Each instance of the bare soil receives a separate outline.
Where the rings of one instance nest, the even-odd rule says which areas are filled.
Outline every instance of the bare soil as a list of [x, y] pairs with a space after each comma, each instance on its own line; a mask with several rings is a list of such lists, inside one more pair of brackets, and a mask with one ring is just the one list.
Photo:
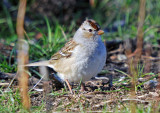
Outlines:
[[[78, 90], [79, 85], [75, 83], [72, 87], [74, 94], [70, 94], [69, 90], [63, 86], [60, 82], [53, 78], [52, 70], [50, 73], [50, 81], [42, 81], [39, 83], [37, 82], [41, 79], [34, 75], [31, 76], [29, 82], [29, 89], [33, 88], [36, 83], [38, 85], [33, 89], [31, 90], [35, 92], [30, 94], [31, 102], [32, 106], [39, 106], [45, 104], [43, 111], [50, 111], [73, 112], [77, 112], [84, 111], [91, 112], [95, 111], [99, 112], [106, 111], [113, 112], [121, 110], [125, 110], [129, 107], [132, 107], [132, 103], [136, 104], [143, 107], [145, 109], [150, 106], [153, 110], [156, 109], [159, 104], [160, 96], [160, 90], [156, 88], [158, 83], [157, 81], [158, 77], [154, 77], [158, 72], [158, 64], [159, 66], [158, 60], [154, 60], [158, 57], [158, 52], [153, 47], [152, 55], [150, 71], [153, 75], [149, 74], [141, 79], [138, 79], [136, 84], [140, 84], [136, 92], [135, 97], [132, 93], [131, 86], [131, 79], [123, 73], [128, 73], [128, 67], [125, 56], [124, 51], [120, 46], [124, 44], [122, 43], [115, 48], [111, 48], [107, 47], [108, 49], [108, 56], [107, 60], [106, 65], [101, 73], [97, 77], [85, 82], [86, 90], [87, 91], [81, 92]], [[5, 79], [4, 83], [10, 83], [15, 74], [5, 73], [0, 73], [1, 80]], [[13, 87], [17, 86], [17, 80], [15, 80], [12, 85]], [[141, 67], [144, 63], [144, 60], [141, 61]], [[148, 80], [149, 82], [143, 82]], [[153, 81], [149, 81], [150, 79]], [[5, 88], [7, 87], [2, 87]]]

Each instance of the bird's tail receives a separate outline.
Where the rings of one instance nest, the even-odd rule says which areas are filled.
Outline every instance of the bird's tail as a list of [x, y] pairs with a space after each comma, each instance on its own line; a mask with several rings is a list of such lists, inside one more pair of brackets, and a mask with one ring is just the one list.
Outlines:
[[39, 61], [41, 62], [30, 63], [23, 66], [49, 66], [49, 64], [50, 66], [49, 61]]

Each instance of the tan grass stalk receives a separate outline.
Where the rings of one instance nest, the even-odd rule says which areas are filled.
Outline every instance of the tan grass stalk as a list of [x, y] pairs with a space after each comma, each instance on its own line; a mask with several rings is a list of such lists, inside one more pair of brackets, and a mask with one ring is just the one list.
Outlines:
[[29, 75], [27, 73], [27, 69], [28, 71], [27, 67], [21, 66], [24, 65], [27, 63], [28, 63], [28, 44], [24, 39], [24, 21], [26, 6], [26, 0], [19, 0], [19, 5], [17, 19], [17, 24], [16, 28], [18, 37], [18, 54], [17, 58], [18, 64], [18, 72], [17, 70], [19, 84], [21, 99], [22, 97], [22, 103], [25, 109], [26, 108], [28, 111], [30, 107], [30, 99], [28, 93], [28, 79]]
[[[145, 10], [146, 0], [140, 0], [140, 6], [139, 11], [138, 22], [137, 37], [137, 47], [133, 54], [135, 55], [134, 59], [133, 60], [133, 64], [130, 59], [128, 59], [129, 67], [130, 70], [129, 70], [131, 77], [132, 75], [131, 83], [132, 85], [130, 93], [130, 98], [134, 99], [136, 96], [136, 86], [138, 71], [137, 67], [142, 55], [143, 42], [143, 38], [144, 34], [143, 27], [145, 16]], [[136, 102], [130, 101], [130, 109], [132, 113], [135, 113], [136, 111]], [[129, 51], [128, 53], [128, 55], [126, 51], [126, 53], [129, 57]]]
[[137, 53], [135, 54], [135, 58], [134, 62], [137, 67], [137, 65], [140, 59], [142, 54], [143, 42], [144, 31], [143, 30], [143, 26], [145, 18], [145, 10], [146, 0], [140, 0], [140, 6], [139, 10], [138, 23], [137, 38], [137, 47], [134, 53]]

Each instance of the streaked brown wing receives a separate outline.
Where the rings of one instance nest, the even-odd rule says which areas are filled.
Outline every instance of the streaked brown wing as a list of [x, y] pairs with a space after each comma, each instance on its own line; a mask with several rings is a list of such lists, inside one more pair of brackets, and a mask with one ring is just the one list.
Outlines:
[[64, 47], [52, 56], [50, 60], [58, 60], [64, 57], [66, 57], [66, 58], [71, 56], [72, 54], [73, 49], [78, 45], [75, 41], [71, 40], [70, 41], [66, 43]]

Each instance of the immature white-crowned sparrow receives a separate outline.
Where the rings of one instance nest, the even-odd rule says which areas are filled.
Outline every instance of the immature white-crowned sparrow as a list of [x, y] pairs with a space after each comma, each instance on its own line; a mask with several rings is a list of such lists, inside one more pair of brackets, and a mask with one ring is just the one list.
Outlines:
[[101, 27], [95, 22], [96, 21], [90, 19], [86, 19], [80, 27], [76, 32], [74, 36], [70, 41], [65, 44], [65, 46], [52, 56], [50, 60], [46, 61], [37, 62], [25, 65], [28, 66], [47, 66], [53, 68], [57, 73], [60, 78], [64, 81], [66, 81], [67, 84], [72, 94], [72, 91], [70, 86], [69, 83], [74, 82], [80, 82], [82, 79], [82, 82], [89, 80], [93, 77], [97, 75], [102, 69], [105, 64], [106, 58], [106, 48], [104, 44], [101, 39], [101, 35], [105, 32], [99, 28]]

